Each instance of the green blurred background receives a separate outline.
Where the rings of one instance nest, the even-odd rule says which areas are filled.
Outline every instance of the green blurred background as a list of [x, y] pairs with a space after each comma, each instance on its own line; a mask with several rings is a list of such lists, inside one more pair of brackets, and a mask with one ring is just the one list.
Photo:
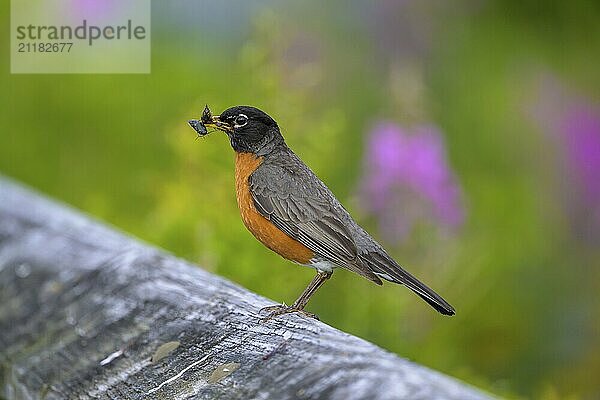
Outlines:
[[259, 245], [244, 228], [238, 216], [233, 187], [233, 154], [223, 134], [197, 140], [185, 121], [198, 117], [206, 103], [217, 113], [232, 105], [249, 104], [265, 110], [278, 121], [287, 141], [371, 233], [385, 245], [398, 261], [438, 291], [458, 309], [456, 317], [442, 317], [405, 289], [389, 283], [382, 288], [342, 270], [312, 299], [309, 309], [331, 325], [378, 344], [384, 348], [507, 398], [600, 399], [600, 3], [589, 1], [330, 1], [180, 1], [152, 3], [152, 73], [147, 75], [11, 75], [9, 65], [9, 2], [0, 5], [3, 24], [0, 92], [0, 172], [21, 181], [276, 301], [293, 301], [314, 273], [285, 261]]

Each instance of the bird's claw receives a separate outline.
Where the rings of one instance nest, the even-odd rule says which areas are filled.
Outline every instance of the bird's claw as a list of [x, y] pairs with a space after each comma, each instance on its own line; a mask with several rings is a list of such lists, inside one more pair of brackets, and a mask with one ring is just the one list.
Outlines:
[[293, 306], [287, 306], [285, 303], [276, 305], [264, 307], [259, 310], [259, 314], [265, 313], [266, 311], [267, 315], [265, 317], [261, 318], [261, 322], [266, 322], [276, 317], [284, 314], [293, 313], [299, 313], [314, 319], [319, 320], [319, 317], [315, 314]]

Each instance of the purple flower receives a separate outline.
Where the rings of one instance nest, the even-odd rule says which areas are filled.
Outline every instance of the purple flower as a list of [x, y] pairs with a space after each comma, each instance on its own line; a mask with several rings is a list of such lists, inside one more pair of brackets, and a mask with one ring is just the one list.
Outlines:
[[429, 220], [438, 228], [457, 228], [463, 223], [464, 214], [461, 191], [446, 161], [444, 144], [441, 136], [435, 127], [423, 125], [408, 130], [390, 122], [380, 122], [369, 134], [365, 161], [366, 166], [360, 189], [362, 203], [367, 211], [377, 219], [381, 233], [390, 241], [399, 240], [406, 236], [417, 222]]
[[559, 171], [558, 176], [562, 178], [557, 183], [558, 198], [562, 197], [567, 214], [576, 233], [583, 238], [592, 242], [600, 235], [600, 105], [593, 102], [584, 96], [576, 93], [551, 75], [544, 75], [539, 83], [533, 109], [533, 117], [545, 135], [557, 149]]
[[[118, 11], [122, 11], [119, 13], [123, 15], [123, 11], [131, 7], [130, 5], [124, 6], [121, 0], [71, 0], [71, 5], [66, 11], [71, 17], [74, 23], [80, 23], [84, 18], [95, 23], [102, 21], [106, 22]], [[123, 22], [119, 21], [113, 21], [116, 22]]]
[[561, 120], [559, 130], [566, 146], [567, 156], [569, 162], [578, 182], [583, 188], [583, 192], [586, 201], [590, 204], [600, 204], [600, 108], [595, 108], [588, 104], [573, 104], [565, 113]]

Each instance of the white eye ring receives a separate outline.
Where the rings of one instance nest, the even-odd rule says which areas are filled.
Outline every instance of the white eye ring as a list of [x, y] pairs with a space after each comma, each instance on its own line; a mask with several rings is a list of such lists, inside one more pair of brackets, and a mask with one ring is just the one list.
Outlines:
[[237, 128], [245, 126], [248, 122], [248, 117], [244, 114], [239, 114], [236, 118], [234, 122], [234, 128]]

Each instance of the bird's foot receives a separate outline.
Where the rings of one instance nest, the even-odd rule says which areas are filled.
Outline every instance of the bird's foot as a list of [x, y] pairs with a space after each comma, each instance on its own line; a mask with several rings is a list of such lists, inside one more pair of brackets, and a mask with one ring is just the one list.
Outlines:
[[294, 306], [294, 305], [288, 307], [285, 303], [276, 305], [264, 307], [260, 309], [259, 314], [268, 313], [265, 317], [261, 318], [261, 322], [266, 322], [276, 317], [284, 314], [293, 313], [299, 313], [314, 319], [319, 320], [319, 317], [315, 314]]

